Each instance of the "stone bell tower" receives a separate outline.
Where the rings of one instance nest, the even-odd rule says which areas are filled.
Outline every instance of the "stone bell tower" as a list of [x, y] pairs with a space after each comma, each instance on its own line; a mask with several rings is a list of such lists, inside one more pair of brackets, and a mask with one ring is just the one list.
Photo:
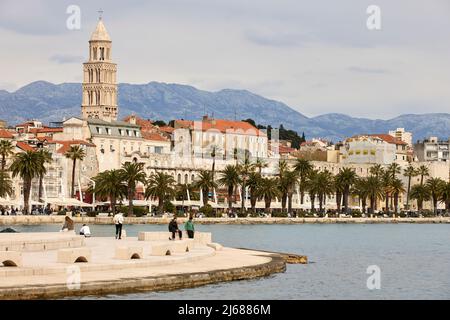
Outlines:
[[83, 120], [94, 119], [104, 120], [109, 122], [117, 120], [118, 113], [117, 96], [117, 84], [116, 79], [117, 65], [112, 62], [111, 54], [112, 42], [103, 22], [101, 16], [96, 28], [91, 37], [89, 44], [89, 61], [83, 64], [84, 78], [82, 88], [83, 93], [82, 100], [82, 116]]

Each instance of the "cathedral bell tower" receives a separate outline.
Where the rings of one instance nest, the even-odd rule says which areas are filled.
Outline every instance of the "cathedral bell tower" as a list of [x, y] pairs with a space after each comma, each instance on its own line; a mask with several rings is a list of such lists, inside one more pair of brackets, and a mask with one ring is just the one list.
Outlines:
[[117, 65], [112, 62], [111, 56], [112, 42], [108, 33], [104, 25], [101, 16], [96, 28], [93, 33], [89, 42], [89, 61], [83, 64], [84, 74], [84, 78], [82, 88], [83, 93], [82, 100], [82, 116], [83, 120], [94, 119], [104, 120], [109, 122], [117, 120], [118, 113], [117, 94], [117, 84], [116, 79]]

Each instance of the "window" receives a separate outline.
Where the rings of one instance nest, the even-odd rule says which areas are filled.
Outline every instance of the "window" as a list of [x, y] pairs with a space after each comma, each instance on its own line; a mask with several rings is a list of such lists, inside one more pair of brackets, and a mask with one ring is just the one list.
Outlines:
[[106, 128], [106, 131], [107, 135], [111, 135], [112, 133], [112, 132], [111, 128]]
[[162, 154], [163, 148], [164, 147], [156, 146], [154, 148], [154, 153], [158, 154]]
[[100, 127], [96, 127], [96, 130], [98, 134], [102, 134], [102, 128]]

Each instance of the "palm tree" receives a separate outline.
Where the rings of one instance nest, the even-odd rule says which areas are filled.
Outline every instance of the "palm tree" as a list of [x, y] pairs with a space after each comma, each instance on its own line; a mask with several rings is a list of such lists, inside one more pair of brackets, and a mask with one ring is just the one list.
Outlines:
[[370, 174], [375, 177], [378, 178], [380, 178], [384, 171], [384, 170], [381, 164], [374, 164], [369, 170]]
[[128, 163], [123, 164], [120, 170], [120, 175], [123, 181], [127, 187], [127, 196], [129, 204], [128, 205], [128, 217], [133, 216], [133, 200], [136, 189], [138, 183], [146, 184], [146, 175], [144, 171], [144, 163], [132, 163], [126, 162]]
[[341, 186], [342, 186], [343, 194], [344, 209], [346, 214], [348, 211], [348, 200], [350, 192], [350, 189], [357, 179], [357, 175], [356, 175], [355, 171], [350, 168], [344, 168], [338, 173], [337, 178]]
[[443, 188], [444, 190], [445, 181], [439, 178], [431, 178], [429, 179], [428, 179], [425, 185], [430, 195], [431, 199], [433, 203], [434, 214], [437, 214], [437, 209], [438, 203], [442, 193]]
[[342, 198], [343, 190], [343, 186], [338, 175], [336, 175], [333, 180], [334, 184], [336, 199], [337, 212], [340, 213], [341, 213]]
[[304, 195], [306, 187], [307, 180], [309, 173], [313, 170], [313, 166], [309, 160], [299, 158], [296, 163], [294, 167], [295, 169], [299, 174], [299, 187], [300, 191], [301, 203], [302, 205], [304, 202]]
[[0, 197], [12, 196], [13, 192], [13, 185], [9, 175], [6, 171], [0, 170]]
[[441, 195], [441, 200], [444, 204], [445, 202], [445, 208], [448, 214], [450, 211], [450, 182], [448, 182], [444, 185], [442, 186]]
[[394, 178], [391, 182], [390, 187], [390, 191], [393, 196], [394, 202], [394, 210], [395, 214], [398, 214], [399, 195], [402, 193], [403, 193], [407, 190], [405, 190], [403, 182], [399, 179], [398, 178]]
[[12, 163], [9, 169], [12, 171], [13, 178], [19, 176], [23, 181], [24, 207], [25, 214], [29, 214], [29, 203], [31, 188], [32, 180], [40, 175], [39, 174], [46, 169], [41, 167], [44, 165], [38, 153], [34, 151], [26, 151], [28, 152], [16, 154]]
[[77, 160], [82, 161], [83, 161], [86, 155], [84, 149], [79, 145], [73, 145], [75, 146], [71, 146], [69, 150], [65, 153], [65, 157], [72, 160], [73, 161], [72, 170], [72, 178], [71, 197], [74, 198], [75, 196], [75, 180], [76, 164]]
[[247, 185], [247, 181], [249, 176], [251, 172], [253, 172], [255, 167], [253, 163], [251, 163], [247, 154], [246, 155], [242, 163], [238, 165], [238, 172], [240, 177], [241, 187], [241, 193], [242, 191], [241, 198], [241, 212], [244, 212], [245, 204], [245, 192]]
[[164, 204], [166, 200], [174, 197], [176, 193], [175, 184], [175, 179], [170, 175], [161, 172], [157, 172], [152, 174], [147, 182], [147, 187], [145, 193], [146, 200], [152, 197], [158, 197], [158, 211], [162, 214], [164, 210]]
[[176, 187], [176, 196], [177, 200], [182, 200], [183, 212], [185, 212], [184, 207], [185, 207], [184, 204], [186, 200], [189, 200], [188, 196], [188, 192], [189, 194], [191, 199], [194, 197], [193, 188], [192, 184], [178, 184]]
[[370, 200], [370, 213], [374, 215], [376, 208], [376, 204], [378, 200], [383, 198], [383, 187], [381, 182], [379, 178], [374, 175], [370, 176], [364, 180], [364, 187]]
[[292, 214], [292, 201], [295, 189], [298, 182], [299, 176], [298, 172], [294, 170], [289, 170], [285, 172], [283, 179], [283, 183], [286, 189], [287, 195], [287, 200], [288, 212]]
[[287, 186], [288, 181], [284, 180], [285, 176], [289, 170], [287, 162], [285, 160], [281, 160], [279, 163], [279, 171], [278, 175], [279, 181], [279, 186], [281, 194], [282, 210], [284, 213], [286, 210], [287, 199], [288, 189], [288, 184]]
[[258, 157], [254, 165], [255, 165], [255, 168], [257, 168], [260, 175], [262, 174], [262, 169], [267, 168], [268, 166], [267, 162], [266, 162], [262, 159]]
[[410, 195], [411, 199], [413, 199], [417, 200], [418, 211], [422, 211], [423, 209], [423, 203], [424, 201], [428, 201], [430, 198], [430, 194], [428, 189], [424, 186], [419, 184], [420, 185], [415, 185], [411, 188]]
[[381, 183], [384, 191], [385, 207], [385, 212], [388, 213], [389, 213], [389, 202], [391, 189], [390, 188], [392, 180], [392, 176], [390, 172], [388, 171], [384, 171], [380, 178]]
[[43, 193], [43, 179], [47, 171], [45, 167], [45, 164], [50, 164], [52, 161], [52, 153], [45, 149], [40, 149], [40, 150], [36, 152], [38, 153], [43, 165], [42, 166], [43, 170], [39, 175], [39, 184], [38, 197], [39, 201], [42, 201]]
[[1, 166], [1, 171], [5, 171], [6, 163], [6, 159], [10, 156], [14, 154], [14, 147], [10, 140], [1, 140], [0, 142], [0, 146]]
[[241, 181], [239, 174], [239, 168], [235, 165], [227, 165], [221, 173], [221, 177], [218, 181], [219, 184], [227, 187], [228, 205], [229, 212], [233, 211], [232, 210], [233, 201], [233, 197], [235, 190], [236, 187]]
[[311, 211], [315, 211], [315, 199], [318, 192], [318, 182], [317, 184], [318, 177], [317, 177], [319, 173], [317, 170], [313, 170], [309, 172], [306, 187], [306, 191], [307, 189], [310, 198], [311, 206]]
[[207, 207], [208, 203], [209, 190], [216, 188], [217, 188], [217, 184], [214, 180], [212, 176], [212, 172], [211, 172], [207, 170], [201, 170], [199, 173], [197, 181], [194, 184], [195, 188], [202, 190], [203, 196], [203, 205]]
[[327, 196], [331, 195], [334, 191], [334, 181], [333, 176], [331, 172], [324, 170], [326, 171], [320, 172], [318, 173], [315, 180], [317, 193], [319, 202], [319, 210], [322, 214], [323, 210], [323, 206], [325, 202]]
[[408, 167], [404, 169], [403, 175], [408, 178], [407, 192], [406, 207], [409, 211], [409, 202], [411, 187], [411, 181], [413, 176], [414, 178], [417, 174], [417, 170], [409, 163]]
[[258, 197], [258, 192], [261, 186], [262, 177], [260, 173], [256, 172], [252, 172], [249, 176], [247, 183], [250, 193], [250, 197], [251, 209], [253, 213], [256, 213], [256, 205]]
[[417, 175], [420, 176], [421, 176], [421, 180], [420, 185], [423, 185], [424, 181], [424, 177], [430, 175], [430, 171], [428, 167], [425, 165], [421, 165], [417, 170]]
[[274, 198], [279, 196], [280, 192], [278, 188], [278, 183], [277, 178], [261, 178], [260, 186], [258, 190], [258, 194], [260, 198], [264, 199], [265, 205], [265, 211], [266, 213], [270, 213], [271, 203]]
[[359, 198], [361, 205], [363, 214], [364, 213], [366, 213], [367, 201], [368, 195], [369, 197], [369, 192], [367, 186], [367, 178], [358, 178], [352, 188], [351, 193], [355, 195]]
[[109, 170], [100, 173], [95, 177], [93, 179], [95, 183], [95, 187], [90, 191], [94, 192], [101, 197], [108, 197], [110, 201], [111, 210], [114, 215], [116, 212], [116, 206], [117, 200], [123, 199], [127, 194], [127, 187], [123, 181], [122, 172], [119, 170]]
[[401, 173], [401, 167], [398, 163], [394, 162], [388, 166], [387, 171], [388, 172], [390, 173], [392, 179], [396, 179], [396, 175]]

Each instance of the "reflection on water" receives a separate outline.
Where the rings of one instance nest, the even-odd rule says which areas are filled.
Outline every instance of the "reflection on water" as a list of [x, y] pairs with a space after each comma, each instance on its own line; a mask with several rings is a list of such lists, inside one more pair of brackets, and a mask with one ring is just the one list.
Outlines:
[[[121, 295], [111, 295], [102, 298], [111, 299], [450, 299], [450, 225], [379, 224], [373, 225], [197, 225], [198, 231], [212, 232], [214, 241], [233, 247], [240, 247], [296, 253], [307, 255], [312, 263], [305, 265], [289, 265], [286, 273], [274, 275], [267, 278], [210, 285], [201, 287], [170, 292], [155, 292]], [[378, 265], [381, 270], [381, 290], [367, 290], [366, 281], [369, 276], [366, 272], [369, 265]], [[167, 231], [167, 225], [130, 225], [125, 227], [129, 236], [137, 236], [138, 231]], [[14, 226], [16, 230], [25, 232], [58, 231], [61, 226], [57, 225], [45, 226]], [[90, 228], [94, 236], [114, 236], [114, 226], [97, 225]]]

